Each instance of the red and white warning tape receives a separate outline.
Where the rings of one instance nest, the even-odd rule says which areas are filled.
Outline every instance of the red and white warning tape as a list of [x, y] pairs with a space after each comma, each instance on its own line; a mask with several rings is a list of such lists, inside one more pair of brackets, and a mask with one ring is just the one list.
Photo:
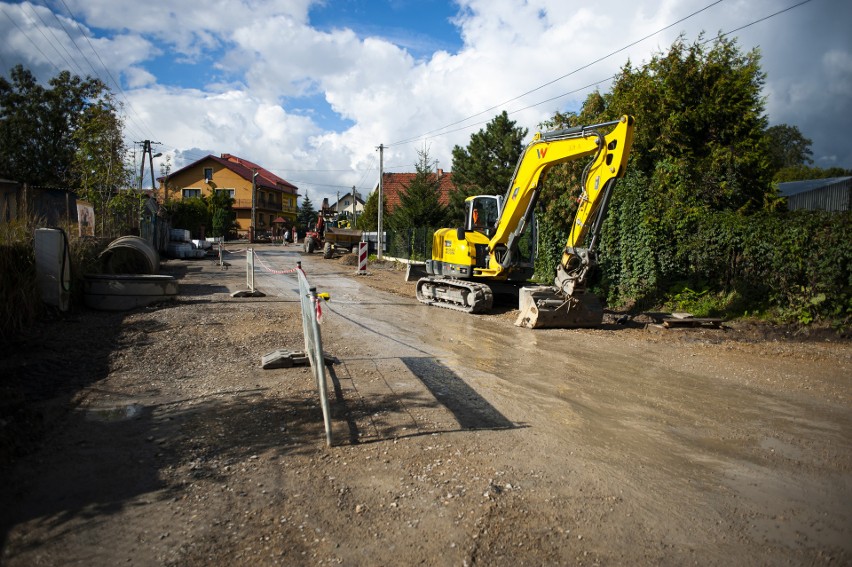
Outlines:
[[274, 274], [287, 274], [294, 273], [299, 269], [298, 267], [287, 270], [275, 270], [271, 268], [268, 264], [267, 265], [255, 251], [254, 256], [257, 260], [258, 263], [266, 272]]

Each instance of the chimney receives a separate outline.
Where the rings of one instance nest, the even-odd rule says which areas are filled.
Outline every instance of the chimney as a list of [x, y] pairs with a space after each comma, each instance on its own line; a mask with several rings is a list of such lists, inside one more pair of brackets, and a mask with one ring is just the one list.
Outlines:
[[438, 168], [437, 171], [437, 177], [439, 177], [439, 178], [443, 176], [444, 172], [442, 168]]

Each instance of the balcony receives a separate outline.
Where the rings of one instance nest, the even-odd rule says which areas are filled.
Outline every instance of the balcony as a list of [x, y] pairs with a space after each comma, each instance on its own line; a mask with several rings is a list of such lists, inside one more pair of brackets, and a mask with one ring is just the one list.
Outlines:
[[[269, 200], [262, 200], [258, 199], [255, 206], [257, 210], [262, 209], [268, 211], [296, 214], [298, 213], [298, 208], [294, 206], [276, 204]], [[252, 205], [251, 199], [234, 199], [233, 208], [236, 209], [251, 209]]]

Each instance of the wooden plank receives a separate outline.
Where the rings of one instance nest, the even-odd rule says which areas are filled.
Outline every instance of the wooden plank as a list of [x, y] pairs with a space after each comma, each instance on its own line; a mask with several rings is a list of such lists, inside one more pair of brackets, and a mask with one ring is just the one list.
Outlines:
[[666, 328], [685, 327], [690, 327], [690, 328], [707, 326], [717, 328], [721, 327], [722, 322], [722, 318], [680, 318], [668, 317], [663, 319], [663, 324]]

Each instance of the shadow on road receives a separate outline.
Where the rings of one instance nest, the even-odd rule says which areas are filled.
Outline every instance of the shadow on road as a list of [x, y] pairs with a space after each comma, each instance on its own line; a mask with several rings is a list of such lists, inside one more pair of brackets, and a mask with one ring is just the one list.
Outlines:
[[[333, 386], [332, 411], [335, 420], [345, 420], [348, 440], [351, 444], [382, 441], [440, 433], [449, 433], [473, 430], [497, 430], [522, 428], [526, 425], [513, 423], [480, 395], [454, 372], [435, 358], [427, 357], [403, 357], [398, 359], [413, 376], [425, 387], [414, 390], [399, 391], [386, 381], [382, 392], [368, 394], [360, 391], [354, 381], [350, 388], [341, 384], [341, 377], [332, 365], [327, 367], [327, 373]], [[447, 410], [458, 426], [453, 426], [431, 411], [442, 408]]]
[[503, 415], [456, 374], [436, 359], [417, 357], [403, 357], [402, 361], [408, 368], [429, 390], [435, 398], [450, 411], [463, 429], [506, 429], [513, 428], [514, 424]]

